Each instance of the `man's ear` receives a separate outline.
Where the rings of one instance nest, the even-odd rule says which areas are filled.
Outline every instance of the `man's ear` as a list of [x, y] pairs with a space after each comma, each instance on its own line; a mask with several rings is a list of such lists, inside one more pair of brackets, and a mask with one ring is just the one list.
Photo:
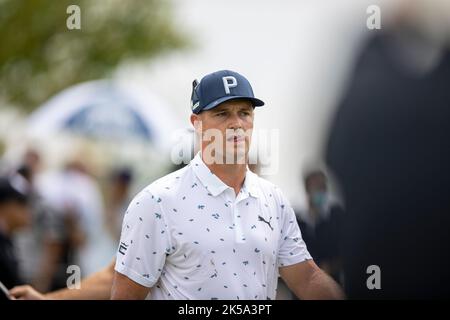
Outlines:
[[191, 123], [194, 127], [195, 129], [195, 122], [197, 121], [198, 117], [198, 115], [197, 115], [193, 113], [192, 113], [190, 117], [190, 121]]
[[191, 124], [192, 124], [197, 134], [201, 133], [201, 127], [202, 129], [201, 122], [201, 117], [198, 115], [193, 113], [190, 117]]

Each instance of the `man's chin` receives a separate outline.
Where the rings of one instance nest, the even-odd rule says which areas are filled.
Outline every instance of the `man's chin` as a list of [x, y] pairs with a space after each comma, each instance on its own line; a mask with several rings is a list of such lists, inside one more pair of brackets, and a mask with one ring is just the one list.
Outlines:
[[247, 164], [246, 158], [247, 160], [248, 151], [245, 147], [245, 145], [241, 146], [231, 147], [226, 149], [225, 152], [221, 153], [221, 154], [216, 151], [215, 155], [210, 155], [204, 154], [203, 159], [206, 164]]
[[226, 153], [225, 162], [227, 164], [246, 164], [247, 154], [245, 147], [241, 147], [243, 148], [235, 148], [232, 152], [228, 152]]

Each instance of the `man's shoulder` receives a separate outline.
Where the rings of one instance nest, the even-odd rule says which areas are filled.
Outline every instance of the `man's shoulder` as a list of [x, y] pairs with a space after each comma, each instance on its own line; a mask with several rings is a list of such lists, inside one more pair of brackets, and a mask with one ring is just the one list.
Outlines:
[[258, 188], [258, 190], [261, 194], [261, 191], [265, 197], [274, 197], [274, 199], [283, 202], [285, 198], [281, 189], [281, 188], [272, 182], [252, 172], [251, 171], [252, 182], [254, 186]]
[[188, 165], [180, 169], [170, 173], [156, 180], [145, 187], [141, 191], [149, 194], [155, 197], [169, 197], [175, 194], [185, 185], [187, 185], [192, 178], [189, 165]]
[[271, 189], [273, 190], [274, 189], [278, 187], [275, 184], [268, 180], [251, 171], [249, 171], [249, 175], [253, 183], [258, 185], [260, 188]]

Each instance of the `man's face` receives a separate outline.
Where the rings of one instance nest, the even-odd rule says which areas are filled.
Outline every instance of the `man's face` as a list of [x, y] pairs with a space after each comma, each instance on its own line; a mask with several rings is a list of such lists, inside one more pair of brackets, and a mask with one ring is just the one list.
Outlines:
[[325, 204], [327, 200], [327, 184], [326, 177], [321, 173], [316, 173], [309, 177], [306, 184], [306, 191], [308, 195], [310, 204], [314, 207], [318, 208], [322, 208]]
[[308, 181], [307, 182], [306, 191], [310, 194], [314, 193], [315, 192], [326, 192], [327, 190], [327, 182], [325, 176], [321, 174], [317, 173], [309, 177]]
[[[204, 111], [197, 115], [193, 114], [190, 121], [194, 124], [198, 133], [202, 132], [202, 142], [203, 157], [205, 162], [213, 161], [217, 163], [217, 159], [222, 159], [224, 163], [245, 163], [250, 146], [254, 117], [254, 108], [250, 101], [246, 100], [231, 100], [223, 103], [211, 110]], [[201, 129], [198, 124], [199, 120], [201, 124]]]

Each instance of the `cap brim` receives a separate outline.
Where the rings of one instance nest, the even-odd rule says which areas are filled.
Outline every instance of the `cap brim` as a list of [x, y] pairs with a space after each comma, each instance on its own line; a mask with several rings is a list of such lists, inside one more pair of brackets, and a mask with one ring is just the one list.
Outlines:
[[200, 110], [199, 111], [199, 112], [207, 110], [210, 110], [216, 107], [222, 103], [227, 101], [234, 100], [243, 99], [248, 100], [252, 103], [254, 107], [259, 107], [264, 105], [264, 102], [261, 100], [253, 97], [241, 96], [226, 96], [228, 97], [223, 97], [214, 101], [210, 103], [205, 107]]

